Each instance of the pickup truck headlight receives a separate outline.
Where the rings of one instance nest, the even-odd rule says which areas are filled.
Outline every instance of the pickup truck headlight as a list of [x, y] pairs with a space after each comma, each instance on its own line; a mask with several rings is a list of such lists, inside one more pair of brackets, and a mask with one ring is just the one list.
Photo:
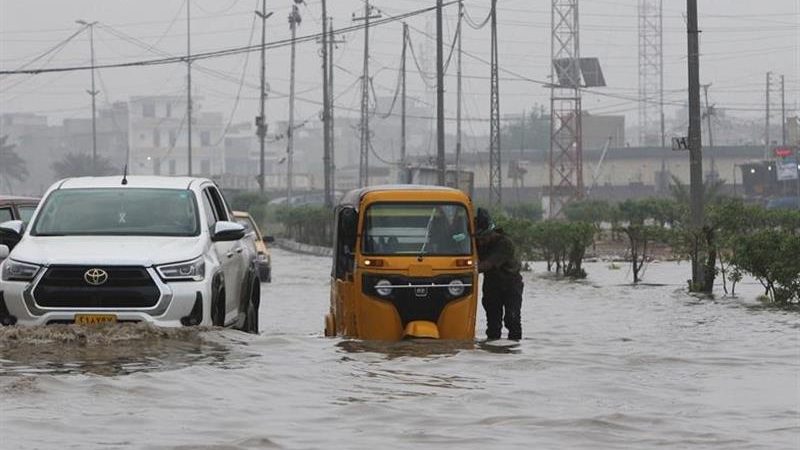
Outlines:
[[8, 259], [3, 266], [2, 273], [2, 281], [29, 281], [33, 280], [40, 269], [40, 266]]
[[164, 281], [200, 281], [204, 280], [205, 272], [205, 263], [202, 256], [190, 261], [157, 266], [156, 269]]

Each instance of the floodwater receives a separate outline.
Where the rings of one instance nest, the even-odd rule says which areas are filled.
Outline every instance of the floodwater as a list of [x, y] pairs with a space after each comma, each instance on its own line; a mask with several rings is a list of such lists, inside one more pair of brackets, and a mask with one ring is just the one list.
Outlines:
[[[40, 329], [0, 329], [0, 449], [46, 448], [249, 449], [387, 448], [458, 449], [515, 448], [603, 449], [690, 448], [715, 449], [800, 449], [800, 313], [763, 306], [755, 300], [762, 288], [752, 281], [737, 288], [738, 298], [699, 299], [683, 292], [689, 267], [672, 263], [651, 264], [645, 278], [651, 285], [629, 286], [627, 266], [616, 269], [603, 262], [586, 264], [590, 279], [572, 284], [548, 277], [538, 264], [527, 274], [523, 318], [525, 339], [516, 347], [500, 348], [477, 344], [422, 342], [379, 344], [321, 337], [323, 314], [328, 309], [328, 259], [274, 251], [274, 284], [264, 286], [261, 315], [262, 335], [254, 336], [227, 330], [160, 330], [139, 326], [86, 329], [59, 326]], [[485, 329], [481, 310], [478, 333]]]

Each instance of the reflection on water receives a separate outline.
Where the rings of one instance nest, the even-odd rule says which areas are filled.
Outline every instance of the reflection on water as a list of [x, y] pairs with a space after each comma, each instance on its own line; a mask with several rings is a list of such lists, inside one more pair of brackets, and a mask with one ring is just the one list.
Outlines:
[[397, 342], [380, 341], [344, 340], [336, 344], [337, 347], [349, 353], [375, 353], [384, 355], [388, 359], [407, 357], [452, 356], [463, 350], [475, 349], [475, 344], [470, 341], [433, 340], [425, 339], [408, 339]]
[[169, 370], [200, 363], [211, 364], [225, 364], [231, 351], [226, 346], [203, 337], [211, 330], [207, 328], [158, 328], [144, 324], [116, 324], [94, 326], [52, 325], [37, 327], [14, 327], [0, 328], [0, 375], [36, 374], [57, 374], [86, 373], [108, 376], [121, 375], [144, 371]]

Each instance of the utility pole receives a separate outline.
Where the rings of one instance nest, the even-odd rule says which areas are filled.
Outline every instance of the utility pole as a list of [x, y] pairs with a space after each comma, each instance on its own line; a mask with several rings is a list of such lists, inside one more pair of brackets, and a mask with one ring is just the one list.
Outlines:
[[344, 42], [343, 38], [339, 40], [335, 39], [333, 24], [333, 19], [329, 17], [328, 56], [328, 67], [329, 99], [329, 106], [328, 125], [330, 137], [329, 149], [330, 161], [329, 172], [330, 170], [330, 185], [332, 200], [336, 190], [335, 151], [335, 132], [334, 123], [335, 119], [334, 108], [334, 48], [335, 44]]
[[292, 35], [291, 44], [291, 56], [289, 106], [289, 116], [287, 134], [287, 205], [291, 207], [293, 195], [293, 172], [294, 120], [295, 84], [296, 43], [296, 32], [297, 26], [301, 23], [301, 19], [297, 5], [300, 0], [295, 0], [295, 4], [292, 6], [292, 10], [288, 18]]
[[766, 105], [765, 128], [765, 142], [764, 159], [768, 159], [770, 156], [770, 144], [771, 146], [770, 137], [770, 113], [771, 103], [770, 99], [771, 87], [771, 80], [772, 72], [767, 72], [766, 77]]
[[498, 207], [502, 206], [502, 184], [501, 161], [500, 129], [499, 93], [498, 60], [497, 21], [496, 7], [498, 0], [492, 0], [491, 19], [491, 59], [490, 104], [490, 168], [489, 173], [490, 195], [490, 204]]
[[786, 116], [785, 93], [785, 76], [781, 74], [781, 108], [782, 114], [781, 112], [782, 124], [782, 146], [786, 145], [787, 138], [786, 129]]
[[331, 187], [331, 159], [330, 150], [331, 130], [329, 126], [330, 114], [329, 74], [328, 66], [329, 62], [328, 54], [327, 31], [327, 9], [326, 0], [322, 0], [321, 4], [322, 12], [322, 36], [321, 40], [322, 48], [322, 56], [323, 62], [322, 66], [323, 78], [323, 111], [322, 115], [323, 127], [323, 154], [324, 176], [324, 201], [325, 207], [329, 209], [333, 207], [333, 197]]
[[369, 162], [370, 140], [369, 115], [369, 89], [370, 85], [369, 66], [369, 31], [370, 19], [382, 17], [378, 14], [374, 14], [370, 5], [369, 0], [365, 0], [364, 16], [359, 18], [354, 16], [353, 21], [365, 21], [364, 34], [364, 47], [362, 81], [361, 111], [360, 132], [360, 153], [359, 176], [359, 187], [364, 187], [369, 185]]
[[457, 27], [458, 36], [457, 47], [457, 101], [456, 124], [456, 131], [455, 180], [455, 187], [460, 189], [460, 172], [462, 145], [462, 58], [462, 38], [463, 8], [463, 0], [459, 0], [458, 26]]
[[445, 143], [444, 99], [444, 67], [443, 44], [443, 11], [442, 13], [443, 0], [437, 0], [436, 8], [437, 44], [437, 149], [438, 185], [445, 186], [446, 182]]
[[193, 110], [192, 99], [191, 68], [191, 21], [190, 8], [191, 0], [186, 0], [187, 16], [187, 90], [187, 130], [188, 168], [187, 172], [188, 176], [192, 176], [192, 110]]
[[259, 172], [258, 181], [260, 193], [265, 194], [265, 143], [267, 131], [267, 126], [265, 114], [265, 104], [267, 95], [266, 88], [266, 55], [265, 51], [266, 39], [266, 21], [273, 13], [266, 13], [266, 0], [262, 0], [262, 12], [254, 11], [262, 21], [261, 47], [260, 52], [261, 61], [260, 78], [260, 115], [256, 118], [257, 134], [259, 138], [260, 153], [259, 154]]
[[702, 164], [702, 141], [700, 99], [699, 64], [699, 32], [697, 4], [697, 0], [687, 0], [688, 68], [689, 103], [689, 128], [690, 174], [691, 216], [694, 256], [692, 260], [692, 291], [707, 291], [705, 283], [705, 256], [701, 244], [701, 235], [704, 224], [704, 190]]
[[407, 97], [407, 81], [406, 76], [407, 72], [406, 68], [407, 58], [408, 34], [408, 25], [404, 21], [403, 26], [403, 41], [401, 61], [401, 142], [400, 155], [401, 171], [406, 171], [407, 143], [406, 117]]
[[82, 20], [77, 20], [76, 23], [84, 26], [84, 27], [89, 29], [90, 39], [91, 79], [91, 90], [86, 92], [92, 97], [92, 172], [93, 176], [97, 176], [97, 143], [96, 120], [96, 97], [99, 92], [95, 87], [95, 56], [93, 38], [93, 30], [98, 21], [89, 22]]
[[665, 124], [664, 101], [664, 68], [663, 39], [663, 0], [659, 0], [659, 43], [660, 47], [659, 58], [659, 81], [660, 89], [659, 98], [660, 120], [661, 142], [661, 147], [666, 149], [666, 133]]
[[708, 150], [710, 154], [711, 166], [711, 175], [716, 178], [715, 152], [713, 140], [712, 121], [712, 117], [713, 113], [712, 108], [709, 103], [708, 92], [712, 84], [709, 83], [701, 85], [704, 91], [706, 112], [705, 113], [707, 123], [708, 137]]

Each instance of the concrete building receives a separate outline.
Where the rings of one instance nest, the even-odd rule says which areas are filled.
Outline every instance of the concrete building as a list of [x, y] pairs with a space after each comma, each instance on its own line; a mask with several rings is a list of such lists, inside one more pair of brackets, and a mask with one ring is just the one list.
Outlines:
[[582, 126], [583, 146], [584, 150], [590, 150], [601, 149], [608, 143], [610, 148], [621, 148], [627, 145], [625, 138], [625, 116], [595, 115], [584, 112], [582, 116]]
[[[129, 142], [130, 150], [129, 171], [136, 174], [167, 175], [188, 175], [188, 127], [186, 121], [186, 98], [182, 96], [143, 96], [130, 98], [129, 107]], [[225, 173], [225, 160], [222, 139], [225, 126], [222, 113], [202, 111], [201, 99], [194, 99], [192, 131], [192, 174], [198, 176], [218, 177]]]
[[[609, 148], [603, 163], [599, 164], [603, 149], [584, 150], [584, 184], [590, 195], [613, 200], [642, 197], [670, 195], [669, 187], [674, 176], [684, 184], [689, 184], [689, 166], [688, 153], [655, 147]], [[502, 168], [504, 201], [509, 204], [539, 201], [549, 187], [549, 151], [533, 149], [529, 150], [504, 152]], [[716, 172], [731, 188], [734, 182], [741, 184], [739, 165], [762, 158], [763, 146], [725, 146], [704, 152], [704, 171], [707, 177], [711, 177], [711, 155], [713, 151]], [[462, 159], [462, 169], [475, 173], [475, 198], [477, 202], [488, 201], [489, 171], [489, 152], [466, 153]], [[510, 175], [510, 171], [516, 171], [516, 183]], [[448, 165], [453, 166], [452, 156], [448, 154]], [[515, 167], [523, 167], [525, 171], [520, 171]]]

